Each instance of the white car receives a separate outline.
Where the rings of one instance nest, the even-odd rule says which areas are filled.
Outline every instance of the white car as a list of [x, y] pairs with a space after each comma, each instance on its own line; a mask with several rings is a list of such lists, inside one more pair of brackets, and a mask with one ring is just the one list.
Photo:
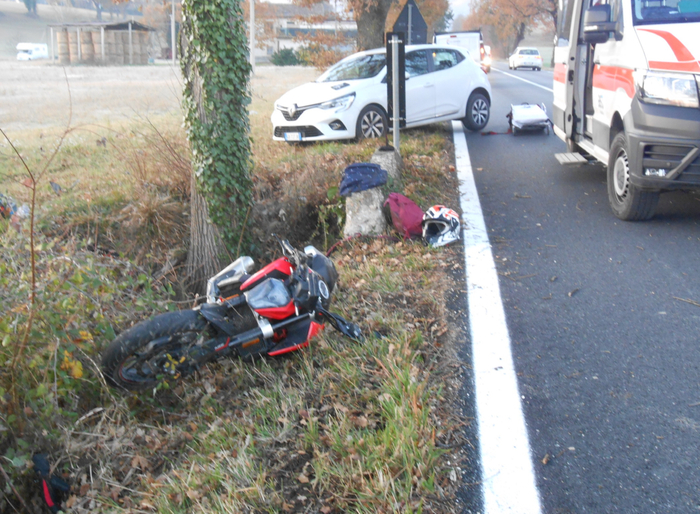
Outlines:
[[[388, 131], [387, 104], [386, 64], [385, 49], [375, 49], [354, 54], [340, 61], [325, 72], [316, 81], [298, 87], [286, 93], [275, 102], [275, 108], [271, 117], [274, 140], [292, 142], [381, 137]], [[467, 56], [467, 51], [458, 47], [426, 44], [405, 46], [406, 127], [413, 127], [450, 120], [462, 120], [469, 130], [480, 130], [486, 126], [490, 116], [491, 89], [487, 76], [473, 60]]]
[[540, 54], [537, 48], [518, 47], [509, 58], [509, 69], [517, 70], [518, 68], [527, 67], [540, 71], [541, 71], [543, 62]]
[[21, 61], [41, 59], [48, 59], [48, 49], [46, 44], [24, 43], [18, 43], [16, 47], [17, 52], [17, 60]]

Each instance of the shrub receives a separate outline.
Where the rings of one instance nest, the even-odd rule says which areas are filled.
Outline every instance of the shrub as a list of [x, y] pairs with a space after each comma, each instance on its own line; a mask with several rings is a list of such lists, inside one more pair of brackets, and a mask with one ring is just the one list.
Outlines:
[[279, 66], [284, 66], [299, 65], [304, 63], [299, 59], [297, 54], [291, 49], [281, 49], [280, 51], [272, 54], [270, 60], [274, 65]]

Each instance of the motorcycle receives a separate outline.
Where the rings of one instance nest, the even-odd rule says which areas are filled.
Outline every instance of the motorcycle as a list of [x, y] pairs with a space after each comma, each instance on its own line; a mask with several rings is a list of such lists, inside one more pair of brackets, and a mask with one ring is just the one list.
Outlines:
[[324, 327], [326, 321], [347, 337], [359, 341], [363, 338], [358, 326], [329, 311], [331, 296], [337, 282], [338, 274], [332, 261], [313, 246], [307, 246], [302, 253], [285, 240], [276, 237], [284, 255], [251, 275], [254, 260], [247, 256], [240, 257], [207, 281], [206, 302], [193, 309], [161, 314], [133, 326], [114, 339], [103, 353], [101, 366], [106, 379], [115, 387], [136, 391], [152, 388], [164, 380], [175, 380], [188, 375], [206, 363], [223, 357], [234, 356], [249, 360], [261, 356], [277, 356], [304, 348]]

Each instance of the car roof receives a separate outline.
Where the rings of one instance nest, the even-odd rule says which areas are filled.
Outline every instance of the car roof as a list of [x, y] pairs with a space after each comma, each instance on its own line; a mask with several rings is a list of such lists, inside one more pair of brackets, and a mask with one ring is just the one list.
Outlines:
[[[414, 45], [405, 45], [405, 52], [416, 50], [425, 49], [456, 49], [461, 47], [453, 45], [424, 44], [423, 44], [418, 44]], [[367, 55], [382, 54], [386, 53], [386, 48], [382, 47], [373, 49], [357, 52], [348, 57], [356, 55]]]
[[538, 49], [534, 47], [518, 47], [517, 50], [534, 50], [538, 51]]

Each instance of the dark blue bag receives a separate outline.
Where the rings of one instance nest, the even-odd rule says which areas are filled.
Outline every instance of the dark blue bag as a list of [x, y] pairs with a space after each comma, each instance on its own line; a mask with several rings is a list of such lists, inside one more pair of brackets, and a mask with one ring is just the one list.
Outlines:
[[387, 171], [382, 168], [378, 165], [373, 163], [354, 163], [345, 168], [341, 182], [339, 191], [342, 196], [348, 196], [352, 193], [359, 192], [386, 184], [387, 180]]

